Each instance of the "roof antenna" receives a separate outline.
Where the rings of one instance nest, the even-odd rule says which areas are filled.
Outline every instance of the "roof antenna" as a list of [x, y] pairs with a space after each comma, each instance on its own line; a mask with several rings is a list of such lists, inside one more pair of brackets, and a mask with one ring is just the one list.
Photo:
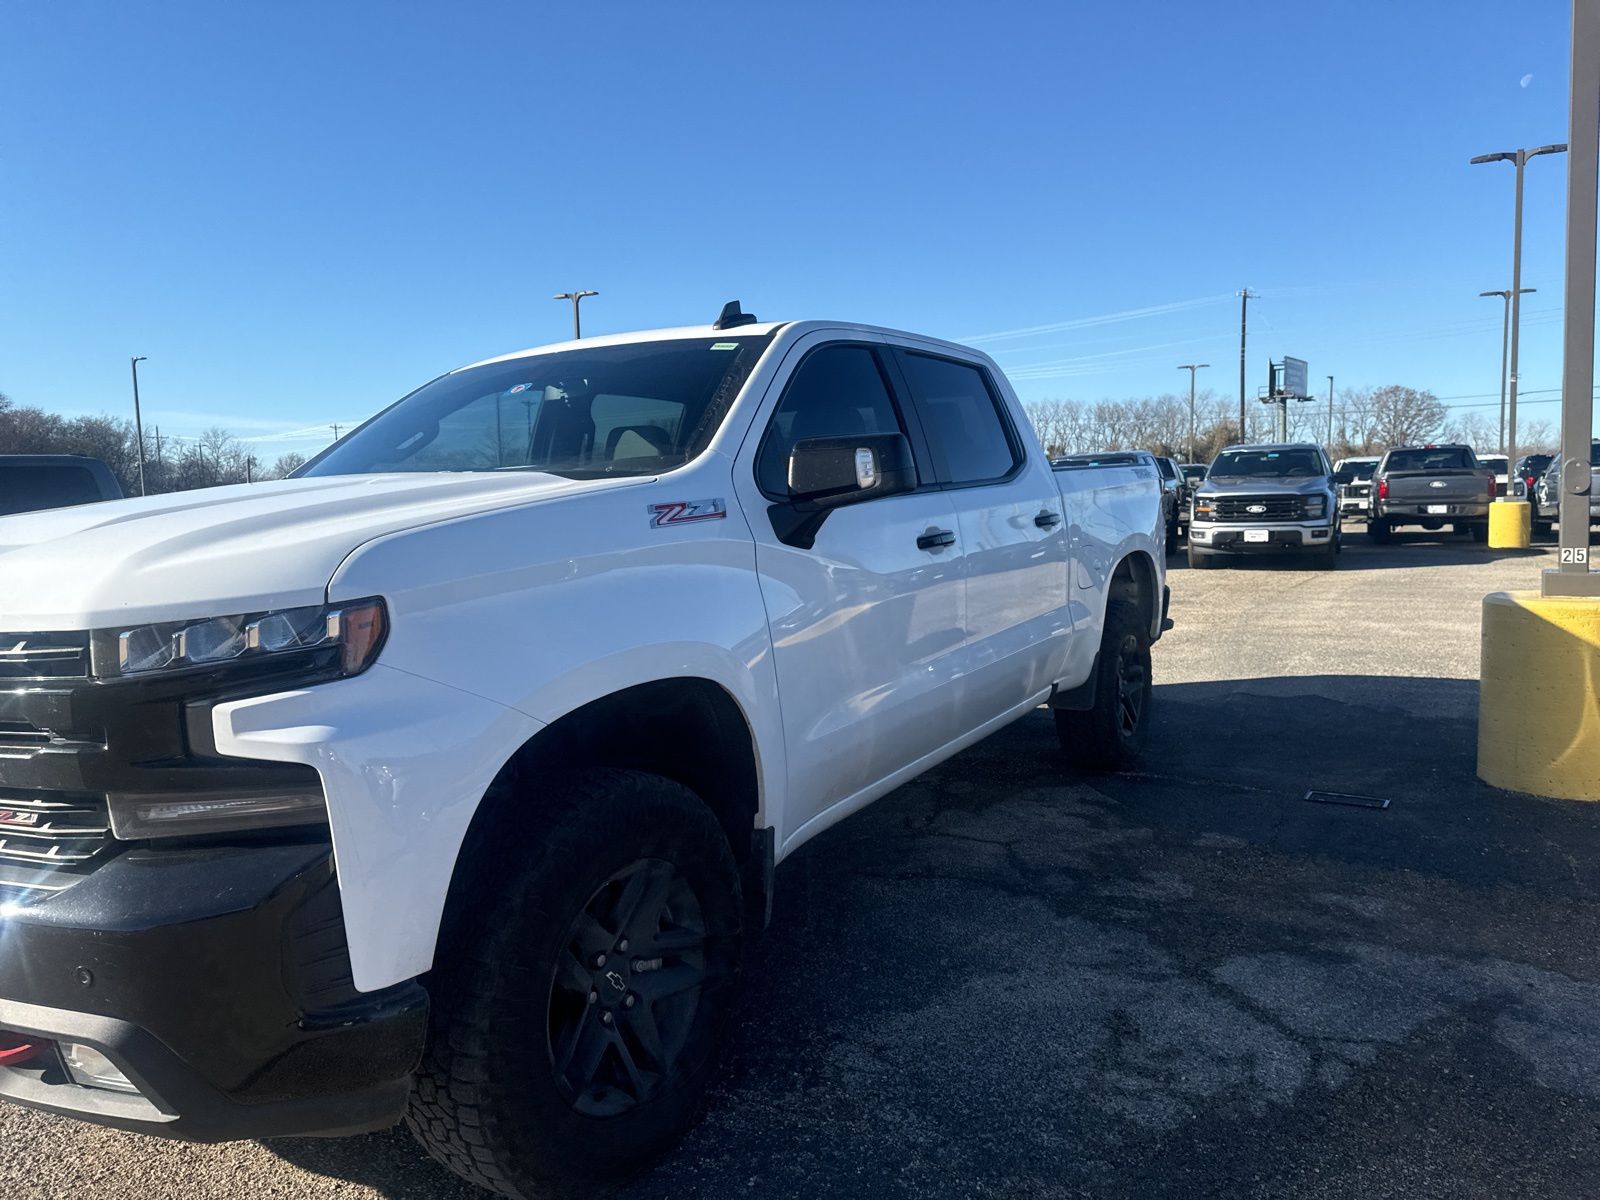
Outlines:
[[713, 330], [723, 330], [756, 323], [758, 319], [755, 315], [743, 312], [740, 301], [734, 300], [728, 302], [724, 305], [718, 318], [712, 325]]

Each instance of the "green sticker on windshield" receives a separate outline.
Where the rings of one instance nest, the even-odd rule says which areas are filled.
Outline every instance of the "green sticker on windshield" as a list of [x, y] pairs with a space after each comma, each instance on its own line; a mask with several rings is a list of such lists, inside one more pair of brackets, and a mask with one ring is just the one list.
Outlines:
[[733, 342], [719, 342], [711, 345], [710, 350], [717, 351], [735, 350], [739, 348], [739, 343]]

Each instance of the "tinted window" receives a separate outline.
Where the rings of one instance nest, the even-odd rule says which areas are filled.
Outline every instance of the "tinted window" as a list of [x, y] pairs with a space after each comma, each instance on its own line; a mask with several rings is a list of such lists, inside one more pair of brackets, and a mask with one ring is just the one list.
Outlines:
[[1322, 458], [1315, 450], [1294, 448], [1281, 450], [1245, 450], [1224, 452], [1214, 461], [1208, 473], [1208, 479], [1231, 477], [1313, 477], [1325, 474]]
[[1157, 457], [1155, 460], [1160, 473], [1165, 479], [1172, 480], [1177, 477], [1177, 473], [1173, 465], [1170, 460], [1164, 457]]
[[1335, 474], [1335, 481], [1343, 484], [1359, 480], [1366, 480], [1371, 478], [1376, 468], [1376, 462], [1363, 462], [1361, 463], [1347, 463], [1339, 467]]
[[0, 467], [0, 515], [20, 513], [69, 506], [97, 501], [103, 498], [94, 475], [80, 466], [61, 464], [14, 464]]
[[814, 350], [805, 357], [786, 387], [758, 455], [756, 471], [758, 485], [771, 496], [788, 494], [788, 462], [791, 449], [798, 440], [811, 438], [904, 432], [874, 351], [864, 346], [834, 345]]
[[1600, 466], [1600, 442], [1596, 442], [1591, 444], [1591, 456], [1590, 461], [1592, 466]]
[[301, 473], [310, 476], [390, 472], [536, 470], [577, 477], [653, 474], [683, 464], [703, 450], [771, 338], [724, 336], [714, 338], [678, 339], [592, 347], [523, 357], [454, 371], [422, 387], [332, 447]]
[[1464, 447], [1435, 447], [1406, 449], [1391, 451], [1385, 460], [1384, 469], [1385, 473], [1412, 471], [1426, 472], [1465, 469], [1477, 469], [1479, 465], [1472, 452]]
[[996, 402], [981, 371], [971, 365], [914, 353], [903, 353], [902, 362], [928, 438], [936, 469], [945, 482], [960, 484], [995, 480], [1009, 473], [1018, 460]]

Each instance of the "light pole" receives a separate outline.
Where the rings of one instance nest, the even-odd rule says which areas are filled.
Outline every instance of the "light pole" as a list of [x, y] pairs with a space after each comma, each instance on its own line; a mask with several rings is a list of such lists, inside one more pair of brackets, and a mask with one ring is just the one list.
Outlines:
[[1331, 449], [1333, 438], [1334, 412], [1334, 376], [1330, 375], [1326, 377], [1329, 384], [1328, 429], [1326, 449]]
[[1514, 220], [1513, 275], [1510, 302], [1510, 337], [1507, 410], [1508, 416], [1507, 436], [1504, 451], [1508, 460], [1507, 495], [1497, 499], [1508, 502], [1512, 500], [1510, 483], [1516, 458], [1516, 411], [1521, 285], [1520, 281], [1524, 171], [1528, 160], [1541, 155], [1566, 152], [1567, 144], [1553, 144], [1540, 147], [1477, 156], [1469, 161], [1473, 164], [1501, 161], [1510, 161], [1516, 166]]
[[574, 340], [581, 339], [580, 306], [582, 299], [598, 295], [598, 291], [590, 290], [557, 293], [553, 298], [557, 300], [568, 300], [572, 303], [573, 313], [573, 334]]
[[1190, 385], [1189, 412], [1190, 417], [1187, 462], [1195, 463], [1195, 439], [1196, 435], [1195, 420], [1195, 382], [1197, 370], [1208, 368], [1210, 364], [1181, 364], [1177, 369], [1189, 370], [1191, 378]]
[[[1480, 297], [1498, 297], [1504, 300], [1502, 351], [1502, 364], [1500, 386], [1499, 438], [1497, 448], [1499, 453], [1506, 453], [1507, 357], [1510, 325], [1511, 303], [1512, 292], [1508, 289], [1479, 292]], [[1520, 293], [1525, 294], [1536, 292], [1536, 288], [1522, 288]]]
[[138, 453], [138, 478], [141, 497], [146, 495], [145, 466], [145, 454], [142, 433], [142, 418], [140, 408], [137, 363], [146, 360], [146, 356], [132, 356], [130, 360], [132, 379]]
[[1246, 382], [1246, 345], [1247, 311], [1248, 300], [1256, 296], [1248, 288], [1244, 288], [1238, 293], [1241, 299], [1241, 319], [1239, 397], [1239, 426], [1241, 443], [1248, 441], [1246, 430]]

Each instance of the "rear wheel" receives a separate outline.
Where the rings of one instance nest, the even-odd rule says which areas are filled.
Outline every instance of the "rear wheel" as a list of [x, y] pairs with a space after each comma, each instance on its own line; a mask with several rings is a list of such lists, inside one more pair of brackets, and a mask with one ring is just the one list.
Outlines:
[[511, 1196], [534, 1197], [624, 1177], [669, 1148], [691, 1124], [703, 1095], [732, 1003], [740, 937], [740, 878], [725, 835], [705, 804], [678, 783], [638, 771], [602, 770], [574, 777], [540, 798], [540, 827], [529, 835], [481, 838], [469, 867], [477, 874], [470, 894], [454, 897], [432, 982], [433, 1013], [429, 1041], [407, 1112], [407, 1124], [432, 1155], [474, 1184]]
[[1381, 518], [1376, 518], [1369, 521], [1367, 528], [1367, 535], [1373, 541], [1379, 544], [1386, 544], [1392, 541], [1393, 531], [1389, 521]]
[[1487, 523], [1475, 522], [1470, 525], [1470, 530], [1471, 540], [1476, 543], [1482, 543], [1486, 541], [1487, 533]]
[[1055, 709], [1054, 719], [1061, 748], [1076, 765], [1099, 770], [1116, 770], [1131, 767], [1143, 749], [1152, 700], [1152, 683], [1149, 627], [1138, 604], [1125, 600], [1109, 601], [1100, 650], [1095, 665], [1095, 707], [1082, 711]]

